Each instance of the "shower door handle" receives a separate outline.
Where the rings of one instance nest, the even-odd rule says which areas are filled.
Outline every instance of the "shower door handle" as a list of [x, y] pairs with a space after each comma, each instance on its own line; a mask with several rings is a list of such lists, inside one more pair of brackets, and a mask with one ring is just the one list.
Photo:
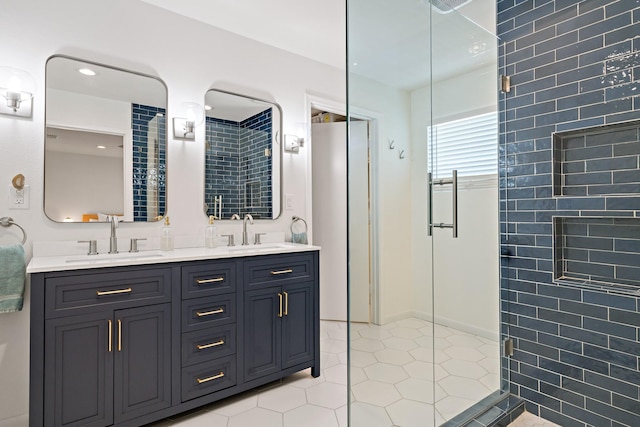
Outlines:
[[[451, 228], [454, 238], [458, 238], [458, 189], [457, 170], [452, 170], [452, 178], [445, 178], [433, 180], [432, 173], [428, 173], [428, 191], [429, 195], [428, 210], [428, 235], [433, 236], [433, 227], [440, 228]], [[453, 218], [451, 224], [441, 223], [433, 223], [433, 185], [447, 185], [452, 184], [452, 212]]]

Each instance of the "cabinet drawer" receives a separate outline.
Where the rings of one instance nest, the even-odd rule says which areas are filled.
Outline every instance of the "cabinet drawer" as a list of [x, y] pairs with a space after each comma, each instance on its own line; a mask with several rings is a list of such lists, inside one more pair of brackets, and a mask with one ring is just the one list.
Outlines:
[[96, 306], [109, 306], [114, 308], [125, 307], [138, 304], [142, 301], [146, 304], [153, 304], [171, 301], [171, 268], [154, 268], [153, 269], [117, 271], [107, 272], [98, 270], [87, 273], [54, 277], [46, 277], [45, 282], [45, 301], [47, 318], [66, 314], [71, 310], [95, 311]]
[[232, 293], [210, 297], [186, 300], [182, 302], [182, 331], [186, 332], [225, 324], [234, 323], [236, 319], [236, 294]]
[[234, 354], [236, 353], [236, 328], [235, 324], [218, 327], [209, 328], [202, 330], [182, 334], [182, 366], [187, 366]]
[[230, 356], [210, 362], [207, 362], [182, 369], [181, 389], [183, 402], [198, 397], [230, 387], [236, 384], [236, 360], [235, 356]]
[[182, 297], [183, 299], [228, 293], [236, 291], [236, 262], [210, 262], [187, 266], [182, 268]]
[[288, 282], [312, 279], [314, 276], [314, 261], [313, 253], [303, 253], [301, 254], [288, 254], [264, 257], [258, 257], [245, 260], [244, 265], [244, 279], [247, 286], [265, 286], [286, 284]]

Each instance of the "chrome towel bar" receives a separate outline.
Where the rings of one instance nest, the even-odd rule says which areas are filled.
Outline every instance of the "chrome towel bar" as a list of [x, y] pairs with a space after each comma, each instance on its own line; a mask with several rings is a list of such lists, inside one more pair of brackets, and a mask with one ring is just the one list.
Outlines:
[[21, 243], [23, 246], [27, 239], [27, 234], [23, 227], [13, 221], [13, 219], [9, 217], [3, 217], [1, 218], [0, 219], [0, 226], [7, 227], [14, 225], [19, 228], [22, 232], [23, 236]]

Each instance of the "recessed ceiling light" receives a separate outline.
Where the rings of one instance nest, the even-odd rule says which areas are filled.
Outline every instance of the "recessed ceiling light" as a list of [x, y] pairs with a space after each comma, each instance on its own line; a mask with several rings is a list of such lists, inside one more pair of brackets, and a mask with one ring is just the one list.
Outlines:
[[106, 146], [102, 145], [98, 145], [97, 147], [96, 145], [96, 148], [101, 149], [106, 149]]
[[89, 76], [95, 76], [96, 74], [96, 72], [88, 68], [82, 68], [77, 71], [84, 75]]
[[205, 110], [209, 111], [213, 109], [213, 107], [209, 105], [205, 105], [204, 108]]

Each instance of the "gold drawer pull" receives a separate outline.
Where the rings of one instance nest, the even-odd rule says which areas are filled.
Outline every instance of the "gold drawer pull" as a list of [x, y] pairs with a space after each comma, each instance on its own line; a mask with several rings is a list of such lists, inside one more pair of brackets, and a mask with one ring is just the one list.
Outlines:
[[292, 273], [294, 271], [291, 269], [285, 269], [287, 270], [271, 271], [271, 275], [276, 275]]
[[288, 316], [288, 293], [285, 291], [283, 291], [285, 301], [284, 310], [284, 316]]
[[196, 280], [197, 284], [205, 284], [209, 283], [220, 282], [224, 281], [224, 277], [216, 277], [218, 278], [206, 279], [198, 279]]
[[108, 352], [112, 352], [112, 320], [109, 319], [108, 322]]
[[196, 381], [200, 384], [208, 382], [214, 380], [224, 377], [224, 372], [220, 372], [219, 374], [207, 378], [201, 379], [202, 378], [197, 378]]
[[133, 289], [129, 287], [129, 288], [117, 290], [107, 291], [97, 291], [97, 296], [103, 296], [121, 294], [127, 293], [131, 293]]
[[215, 310], [204, 312], [196, 312], [197, 317], [201, 317], [216, 314], [224, 313], [224, 309], [222, 308], [220, 308]]
[[278, 293], [279, 301], [279, 308], [278, 317], [282, 318], [283, 316], [283, 297], [282, 293]]
[[118, 326], [118, 352], [121, 352], [122, 350], [122, 323], [121, 319], [119, 319], [117, 320]]
[[225, 341], [221, 339], [221, 340], [211, 343], [202, 345], [198, 345], [196, 346], [198, 350], [208, 349], [209, 348], [219, 346], [225, 344]]

